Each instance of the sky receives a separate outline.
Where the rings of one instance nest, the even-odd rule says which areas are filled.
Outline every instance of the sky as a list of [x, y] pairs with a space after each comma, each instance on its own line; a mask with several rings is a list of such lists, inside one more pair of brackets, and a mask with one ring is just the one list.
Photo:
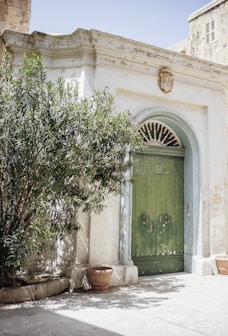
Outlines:
[[30, 33], [37, 31], [48, 33], [61, 34], [72, 34], [77, 28], [90, 29], [94, 29], [164, 48], [166, 48], [188, 37], [189, 26], [188, 25], [188, 16], [195, 11], [211, 2], [211, 0], [32, 0], [31, 12]]

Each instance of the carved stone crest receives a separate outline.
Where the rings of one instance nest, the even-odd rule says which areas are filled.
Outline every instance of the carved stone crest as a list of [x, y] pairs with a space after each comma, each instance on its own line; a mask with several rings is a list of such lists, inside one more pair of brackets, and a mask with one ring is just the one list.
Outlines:
[[173, 87], [173, 75], [170, 69], [166, 67], [165, 67], [160, 70], [159, 75], [158, 81], [159, 87], [163, 92], [167, 93], [171, 92], [171, 91]]

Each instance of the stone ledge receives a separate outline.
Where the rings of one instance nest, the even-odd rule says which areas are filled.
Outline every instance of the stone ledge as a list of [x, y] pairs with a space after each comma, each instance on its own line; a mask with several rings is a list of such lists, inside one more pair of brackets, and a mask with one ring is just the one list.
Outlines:
[[60, 293], [69, 288], [70, 282], [69, 278], [62, 278], [58, 279], [52, 280], [38, 284], [23, 286], [16, 288], [4, 288], [0, 289], [0, 303], [4, 304], [13, 303], [18, 303], [26, 301], [36, 300], [51, 296], [56, 295]]

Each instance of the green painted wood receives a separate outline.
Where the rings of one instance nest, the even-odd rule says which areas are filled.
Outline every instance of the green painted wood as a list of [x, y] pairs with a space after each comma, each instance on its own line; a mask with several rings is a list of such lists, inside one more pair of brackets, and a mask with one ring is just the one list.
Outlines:
[[136, 161], [134, 169], [133, 190], [133, 205], [132, 228], [132, 258], [139, 271], [139, 275], [147, 275], [183, 271], [184, 267], [184, 233], [183, 210], [183, 156], [160, 155], [157, 150], [155, 154], [139, 153], [136, 156]]
[[184, 157], [185, 153], [185, 149], [184, 148], [176, 147], [163, 147], [157, 146], [159, 147], [151, 146], [145, 146], [143, 152], [145, 154], [154, 154], [168, 156], [177, 156]]

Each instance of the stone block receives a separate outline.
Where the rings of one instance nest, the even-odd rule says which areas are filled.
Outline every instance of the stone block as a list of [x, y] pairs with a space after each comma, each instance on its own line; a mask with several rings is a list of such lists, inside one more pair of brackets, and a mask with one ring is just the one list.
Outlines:
[[17, 303], [41, 299], [61, 293], [69, 287], [70, 281], [68, 278], [60, 278], [37, 284], [23, 286], [16, 288], [2, 288], [0, 291], [0, 303], [8, 304], [9, 303]]

